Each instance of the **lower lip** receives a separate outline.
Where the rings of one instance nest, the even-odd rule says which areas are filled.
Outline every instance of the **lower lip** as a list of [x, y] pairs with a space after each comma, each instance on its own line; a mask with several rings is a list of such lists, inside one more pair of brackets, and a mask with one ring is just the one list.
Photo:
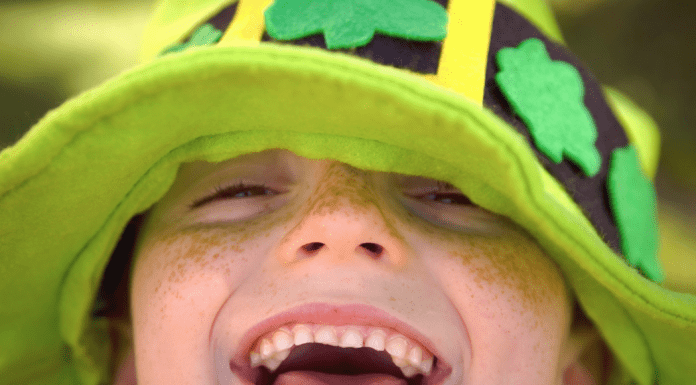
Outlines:
[[276, 329], [288, 323], [323, 323], [338, 326], [357, 324], [371, 326], [387, 326], [399, 331], [406, 336], [419, 342], [438, 358], [438, 366], [428, 380], [428, 385], [441, 383], [451, 372], [451, 368], [441, 361], [441, 356], [429, 340], [402, 321], [373, 306], [361, 304], [337, 305], [332, 305], [325, 303], [310, 303], [290, 309], [265, 320], [256, 325], [245, 333], [230, 363], [231, 369], [245, 380], [245, 384], [253, 385], [258, 373], [256, 369], [251, 368], [248, 359], [248, 352], [259, 337], [265, 332]]

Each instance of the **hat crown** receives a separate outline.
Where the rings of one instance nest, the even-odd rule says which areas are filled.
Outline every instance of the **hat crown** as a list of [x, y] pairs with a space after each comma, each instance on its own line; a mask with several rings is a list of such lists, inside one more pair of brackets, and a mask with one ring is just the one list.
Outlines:
[[[167, 46], [183, 38], [194, 30], [199, 25], [223, 9], [231, 5], [246, 0], [201, 0], [184, 2], [175, 0], [164, 0], [159, 2], [157, 7], [144, 34], [141, 55], [142, 61], [149, 61], [153, 59]], [[499, 0], [498, 2], [509, 6], [515, 9], [531, 21], [548, 36], [557, 41], [562, 41], [562, 35], [550, 8], [545, 0]], [[461, 3], [468, 7], [480, 3], [490, 3], [490, 0], [475, 1], [451, 0], [447, 3]], [[261, 0], [261, 2], [270, 5], [271, 1]], [[393, 2], [399, 4], [398, 0]], [[250, 0], [254, 2], [258, 0]]]

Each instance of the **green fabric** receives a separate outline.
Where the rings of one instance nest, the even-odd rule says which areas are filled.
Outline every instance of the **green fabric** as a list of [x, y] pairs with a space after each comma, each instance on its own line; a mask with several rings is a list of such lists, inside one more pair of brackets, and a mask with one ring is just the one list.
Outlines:
[[[0, 295], [9, 300], [0, 310], [0, 347], [0, 383], [41, 383], [57, 377], [74, 384], [78, 372], [84, 384], [94, 384], [104, 370], [104, 356], [87, 354], [102, 349], [103, 332], [88, 318], [100, 276], [121, 231], [132, 214], [143, 211], [166, 192], [181, 162], [199, 159], [218, 161], [244, 153], [275, 147], [286, 148], [311, 158], [334, 158], [362, 168], [428, 176], [452, 182], [474, 201], [523, 225], [556, 259], [588, 312], [627, 369], [643, 384], [650, 384], [654, 372], [660, 373], [662, 384], [684, 384], [696, 376], [696, 299], [664, 290], [637, 274], [607, 247], [593, 229], [579, 225], [572, 214], [545, 188], [535, 156], [522, 138], [491, 113], [408, 74], [355, 59], [302, 48], [263, 45], [256, 48], [207, 48], [167, 56], [118, 78], [70, 102], [41, 121], [32, 133], [0, 155], [0, 265], [4, 271]], [[84, 201], [97, 190], [100, 199]], [[206, 105], [206, 114], [200, 114], [200, 105]]]
[[528, 39], [515, 48], [503, 48], [495, 56], [501, 71], [495, 77], [501, 90], [517, 115], [521, 117], [526, 124], [537, 148], [556, 163], [560, 163], [565, 156], [582, 169], [587, 176], [595, 176], [601, 167], [601, 157], [595, 145], [597, 137], [597, 129], [590, 113], [584, 104], [584, 85], [579, 72], [570, 64], [558, 61], [552, 61], [542, 41], [538, 39]]
[[210, 24], [204, 24], [195, 31], [188, 42], [176, 44], [165, 50], [162, 54], [184, 51], [189, 48], [193, 47], [209, 45], [219, 41], [223, 34], [222, 32]]
[[658, 237], [656, 210], [656, 199], [655, 192], [649, 179], [643, 174], [635, 148], [630, 145], [623, 149], [617, 149], [612, 153], [607, 180], [607, 190], [610, 198], [612, 210], [621, 236], [622, 248], [627, 259], [630, 264], [639, 268], [652, 280], [659, 282], [664, 281], [664, 274], [657, 259]]
[[317, 0], [309, 2], [305, 0], [276, 0], [265, 12], [266, 29], [269, 35], [278, 40], [294, 40], [323, 32], [327, 48], [332, 49], [361, 47], [369, 43], [376, 32], [390, 36], [419, 41], [439, 41], [444, 39], [447, 33], [447, 11], [437, 3], [431, 0], [404, 0], [397, 2], [381, 0]]

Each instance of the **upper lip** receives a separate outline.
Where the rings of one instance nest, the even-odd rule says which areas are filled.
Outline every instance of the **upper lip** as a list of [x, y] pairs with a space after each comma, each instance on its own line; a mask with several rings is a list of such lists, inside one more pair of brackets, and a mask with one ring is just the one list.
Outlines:
[[346, 325], [362, 325], [388, 327], [419, 343], [438, 358], [437, 365], [428, 378], [427, 385], [440, 384], [451, 372], [451, 367], [442, 359], [442, 355], [432, 341], [414, 327], [381, 309], [370, 305], [360, 304], [335, 305], [315, 302], [294, 307], [263, 320], [248, 330], [243, 336], [230, 361], [231, 367], [234, 371], [243, 376], [249, 378], [254, 377], [256, 370], [250, 367], [249, 353], [253, 345], [261, 336], [282, 326], [291, 323], [315, 323], [339, 326]]

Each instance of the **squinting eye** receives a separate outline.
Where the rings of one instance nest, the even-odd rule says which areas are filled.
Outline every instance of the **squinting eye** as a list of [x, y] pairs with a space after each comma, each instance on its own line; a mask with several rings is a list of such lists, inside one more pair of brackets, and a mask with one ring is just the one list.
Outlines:
[[270, 196], [279, 193], [263, 185], [249, 185], [242, 183], [231, 186], [222, 188], [216, 188], [216, 192], [211, 195], [195, 202], [191, 206], [191, 208], [196, 208], [217, 200], [235, 199], [239, 199], [258, 196]]
[[473, 205], [470, 199], [464, 195], [460, 193], [443, 193], [433, 192], [415, 198], [419, 198], [428, 201], [434, 201], [446, 204], [467, 205]]
[[431, 202], [436, 202], [445, 204], [464, 205], [474, 206], [471, 200], [459, 190], [455, 187], [448, 183], [438, 181], [436, 186], [423, 193], [411, 195], [414, 198]]

